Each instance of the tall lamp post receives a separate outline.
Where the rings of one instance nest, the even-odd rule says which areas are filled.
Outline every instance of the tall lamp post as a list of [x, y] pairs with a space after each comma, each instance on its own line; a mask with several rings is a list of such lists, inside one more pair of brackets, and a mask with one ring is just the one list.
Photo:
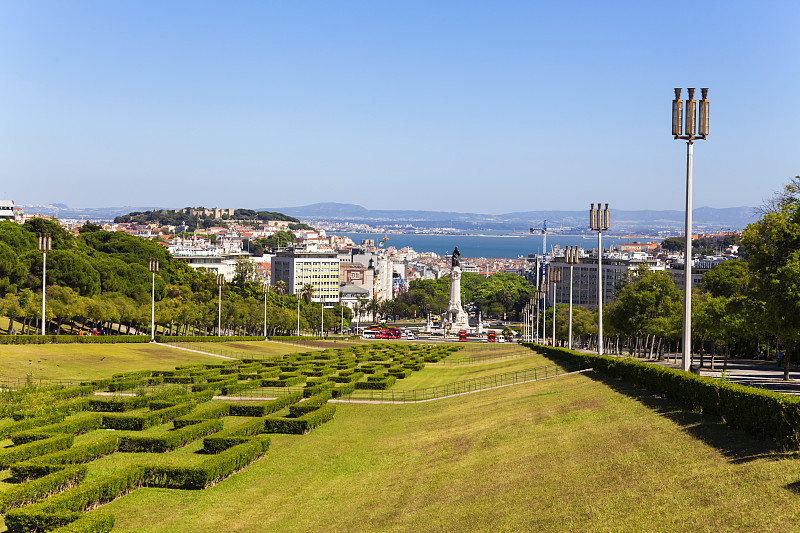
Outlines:
[[598, 207], [596, 211], [592, 202], [590, 212], [590, 230], [597, 231], [598, 237], [598, 262], [597, 285], [598, 311], [598, 332], [597, 351], [598, 355], [603, 355], [603, 329], [602, 314], [603, 292], [602, 259], [602, 242], [601, 238], [602, 232], [609, 230], [609, 212], [608, 203], [605, 204], [605, 209], [601, 208], [602, 203], [597, 203]]
[[218, 336], [221, 336], [221, 293], [222, 287], [225, 282], [224, 275], [218, 273], [216, 280], [218, 287]]
[[[543, 302], [547, 296], [546, 283], [543, 284], [544, 289], [540, 289], [536, 291], [537, 301], [536, 307], [537, 307], [536, 327], [537, 333], [537, 339], [541, 339], [546, 336], [546, 332], [544, 319], [543, 314], [544, 309]], [[541, 337], [539, 333], [539, 328], [540, 316], [542, 317]]]
[[262, 290], [264, 295], [264, 326], [263, 330], [264, 332], [265, 340], [267, 340], [267, 296], [269, 292], [269, 287], [265, 282], [262, 286]]
[[572, 350], [572, 329], [573, 307], [573, 268], [576, 263], [577, 265], [577, 246], [568, 246], [565, 255], [565, 262], [569, 265], [570, 277], [569, 286], [570, 284], [569, 297], [569, 313], [568, 336], [568, 349]]
[[155, 286], [155, 274], [159, 269], [159, 260], [150, 258], [149, 263], [149, 270], [152, 274], [152, 289], [151, 296], [152, 294], [151, 305], [151, 342], [154, 342], [155, 338], [154, 306]]
[[[686, 371], [690, 370], [691, 364], [691, 284], [692, 262], [692, 189], [693, 146], [693, 140], [706, 140], [709, 130], [709, 102], [707, 98], [708, 88], [701, 88], [702, 99], [698, 102], [694, 100], [694, 88], [688, 88], [688, 97], [685, 101], [681, 100], [682, 88], [675, 88], [675, 98], [672, 104], [672, 133], [675, 140], [687, 140], [686, 200], [685, 230], [684, 277], [684, 300], [682, 369]], [[685, 121], [681, 119], [684, 112], [685, 103]], [[699, 102], [699, 116], [697, 110]]]
[[51, 251], [52, 243], [51, 235], [48, 233], [40, 233], [38, 236], [38, 248], [43, 254], [43, 267], [42, 290], [41, 335], [46, 335], [46, 318], [45, 311], [46, 289], [46, 257], [47, 251]]
[[550, 268], [550, 281], [552, 284], [553, 315], [552, 320], [552, 346], [555, 347], [556, 343], [556, 310], [557, 306], [556, 295], [556, 284], [561, 282], [561, 269], [554, 267], [551, 263]]

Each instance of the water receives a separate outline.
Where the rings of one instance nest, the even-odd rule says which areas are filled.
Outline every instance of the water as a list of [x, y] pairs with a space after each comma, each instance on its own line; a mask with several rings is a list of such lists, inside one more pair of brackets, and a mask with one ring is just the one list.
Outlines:
[[[462, 257], [509, 258], [526, 257], [529, 253], [542, 254], [543, 235], [500, 235], [496, 236], [452, 235], [389, 234], [385, 247], [391, 246], [398, 249], [408, 246], [419, 252], [434, 252], [441, 255], [450, 254], [457, 245]], [[597, 245], [596, 233], [588, 236], [547, 235], [547, 247], [550, 251], [556, 245], [563, 249], [567, 246], [577, 246], [583, 249], [596, 249]], [[337, 235], [345, 235], [351, 238], [356, 245], [363, 239], [374, 239], [376, 246], [386, 234], [366, 233], [346, 233], [330, 232]], [[609, 237], [604, 235], [602, 239], [603, 248], [609, 248], [621, 242], [628, 242], [628, 237]], [[631, 242], [661, 241], [661, 238], [649, 237], [647, 238], [631, 238]]]

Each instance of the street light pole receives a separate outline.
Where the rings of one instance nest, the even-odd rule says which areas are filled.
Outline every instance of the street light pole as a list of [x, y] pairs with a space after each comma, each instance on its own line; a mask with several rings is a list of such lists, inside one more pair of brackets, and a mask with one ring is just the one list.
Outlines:
[[151, 302], [151, 342], [154, 342], [155, 333], [154, 310], [155, 283], [155, 274], [159, 269], [159, 260], [151, 258], [149, 262], [149, 270], [152, 274], [152, 291], [151, 293], [152, 297]]
[[45, 313], [46, 287], [46, 257], [47, 251], [51, 251], [52, 241], [50, 233], [43, 233], [38, 235], [38, 240], [39, 250], [43, 252], [43, 267], [42, 290], [42, 301], [41, 324], [41, 335], [46, 335], [46, 317]]
[[[675, 140], [687, 140], [686, 202], [685, 228], [684, 281], [683, 351], [681, 368], [685, 371], [689, 371], [691, 367], [691, 291], [692, 283], [691, 279], [692, 269], [692, 178], [693, 156], [693, 140], [706, 140], [709, 132], [709, 111], [708, 88], [701, 88], [702, 98], [699, 102], [694, 100], [694, 88], [688, 88], [688, 97], [685, 101], [681, 100], [682, 88], [674, 88], [675, 96], [672, 107], [672, 133]], [[685, 103], [685, 123], [682, 118]], [[698, 102], [700, 107], [698, 118], [697, 107]]]
[[225, 281], [223, 274], [218, 274], [216, 279], [219, 293], [218, 298], [218, 336], [221, 336], [221, 293], [222, 287]]
[[552, 289], [553, 295], [552, 299], [553, 303], [552, 334], [552, 346], [555, 347], [556, 343], [556, 310], [557, 306], [556, 297], [556, 284], [561, 282], [561, 268], [555, 268], [551, 263], [550, 274], [550, 281], [552, 284]]
[[576, 263], [577, 265], [577, 246], [567, 247], [565, 261], [570, 266], [570, 277], [569, 314], [568, 337], [568, 349], [572, 350], [572, 329], [573, 307], [573, 268]]
[[264, 332], [265, 340], [267, 340], [267, 296], [269, 292], [269, 287], [266, 283], [262, 285], [262, 289], [264, 294]]
[[590, 230], [597, 231], [598, 237], [598, 262], [597, 285], [598, 313], [598, 330], [597, 351], [598, 355], [603, 355], [603, 318], [602, 314], [603, 292], [604, 287], [603, 283], [602, 268], [602, 242], [601, 238], [602, 232], [609, 230], [609, 212], [608, 203], [605, 204], [605, 209], [601, 208], [602, 203], [597, 203], [598, 207], [596, 211], [592, 202], [590, 212]]
[[300, 303], [298, 295], [296, 293], [297, 309], [297, 335], [299, 338], [300, 334]]

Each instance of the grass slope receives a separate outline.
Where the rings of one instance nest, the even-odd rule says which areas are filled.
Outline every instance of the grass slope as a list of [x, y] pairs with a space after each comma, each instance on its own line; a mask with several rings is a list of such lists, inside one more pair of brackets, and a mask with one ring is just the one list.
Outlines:
[[29, 374], [34, 379], [69, 379], [78, 381], [107, 378], [116, 373], [145, 369], [152, 370], [168, 370], [180, 365], [194, 363], [220, 362], [219, 358], [183, 350], [148, 344], [52, 344], [48, 345], [0, 345], [0, 379], [11, 378], [25, 379]]
[[637, 394], [621, 385], [583, 374], [526, 384], [427, 403], [406, 405], [339, 405], [335, 420], [304, 436], [275, 435], [268, 455], [241, 472], [205, 492], [140, 489], [104, 507], [117, 516], [115, 532], [210, 531], [643, 531], [714, 531], [738, 529], [748, 531], [795, 531], [795, 510], [799, 495], [786, 487], [800, 480], [800, 465], [794, 455], [772, 453], [765, 443], [711, 421], [676, 410], [672, 404]]

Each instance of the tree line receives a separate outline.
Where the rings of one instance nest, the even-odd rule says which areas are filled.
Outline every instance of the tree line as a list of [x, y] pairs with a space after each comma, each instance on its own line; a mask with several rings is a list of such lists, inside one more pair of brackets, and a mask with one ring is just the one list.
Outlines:
[[[41, 312], [43, 255], [38, 248], [37, 234], [48, 233], [52, 236], [52, 249], [46, 257], [46, 329], [50, 334], [73, 333], [96, 329], [116, 334], [149, 332], [153, 278], [148, 266], [151, 259], [158, 259], [160, 267], [155, 276], [156, 321], [158, 330], [167, 334], [207, 335], [216, 333], [219, 304], [216, 277], [213, 273], [193, 270], [184, 262], [173, 258], [162, 244], [123, 233], [102, 231], [94, 225], [86, 225], [76, 237], [52, 220], [34, 219], [22, 225], [11, 222], [0, 222], [0, 315], [10, 319], [5, 333], [35, 333], [41, 331]], [[278, 291], [266, 293], [246, 265], [233, 282], [222, 288], [222, 327], [225, 333], [256, 335], [264, 333], [266, 303], [266, 330], [271, 335], [292, 333], [298, 328], [298, 308], [301, 328], [321, 331], [322, 321], [326, 331], [339, 330], [343, 313], [346, 327], [351, 317], [349, 309], [335, 308], [322, 310], [319, 304]]]

